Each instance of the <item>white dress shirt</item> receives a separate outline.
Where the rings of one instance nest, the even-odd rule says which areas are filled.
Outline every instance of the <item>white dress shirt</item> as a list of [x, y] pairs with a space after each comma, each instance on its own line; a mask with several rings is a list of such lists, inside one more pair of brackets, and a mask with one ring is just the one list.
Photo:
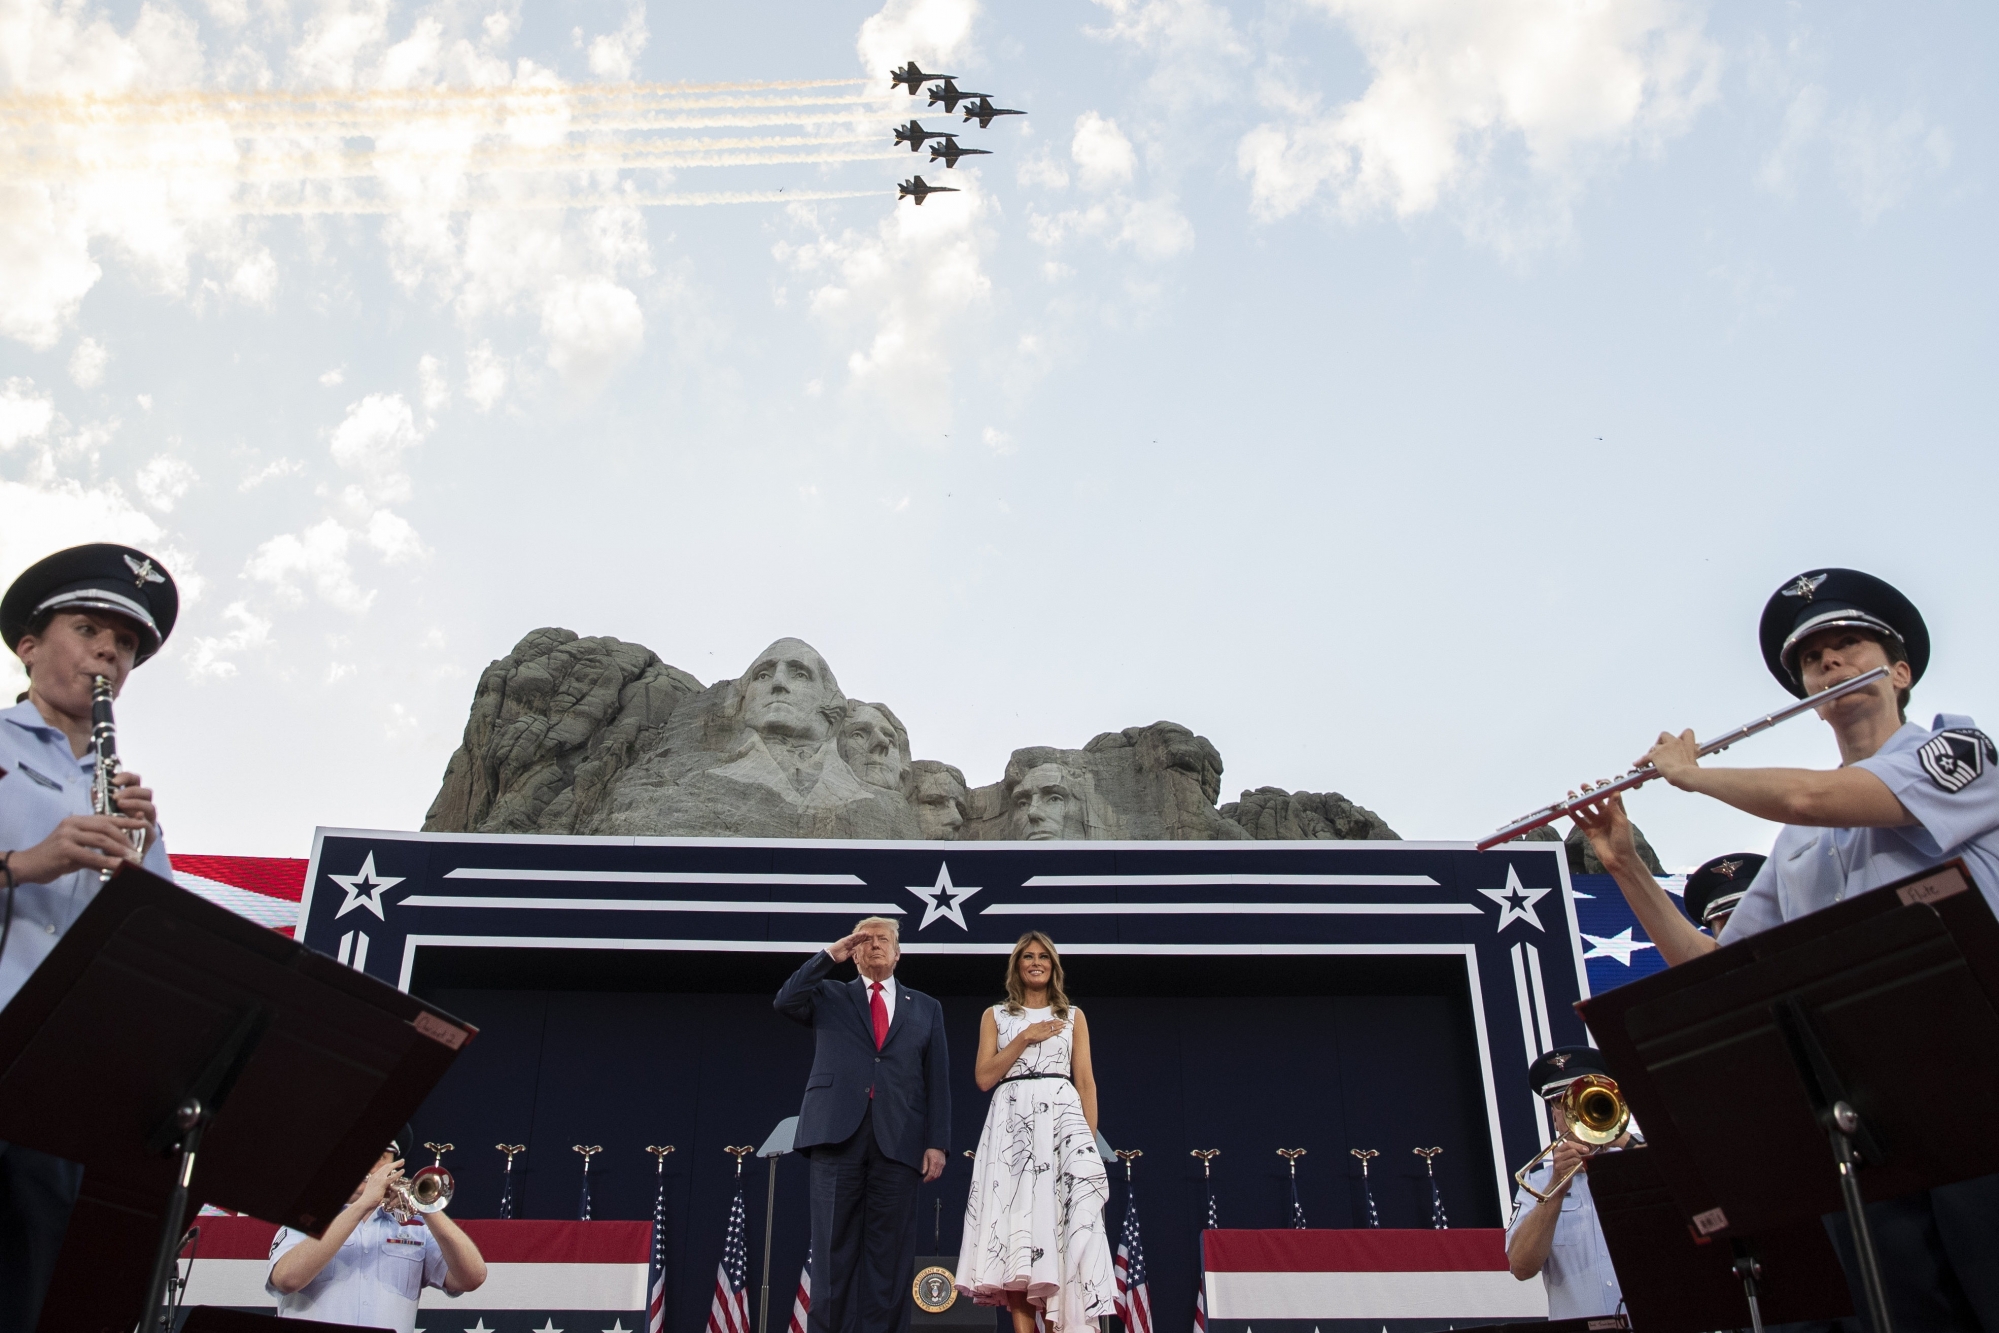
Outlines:
[[[404, 1225], [379, 1207], [358, 1225], [318, 1275], [297, 1293], [284, 1294], [266, 1281], [266, 1293], [277, 1301], [277, 1316], [414, 1333], [420, 1295], [423, 1287], [445, 1288], [448, 1267], [433, 1235], [419, 1218]], [[280, 1257], [308, 1238], [305, 1233], [281, 1227], [273, 1238], [270, 1259], [273, 1268]]]

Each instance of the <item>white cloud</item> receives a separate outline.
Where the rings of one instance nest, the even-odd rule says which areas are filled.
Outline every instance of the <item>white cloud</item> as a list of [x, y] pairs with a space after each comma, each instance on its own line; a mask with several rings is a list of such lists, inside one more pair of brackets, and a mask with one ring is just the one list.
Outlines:
[[345, 382], [345, 367], [334, 367], [320, 374], [318, 381], [321, 386], [329, 388], [339, 387]]
[[40, 439], [47, 434], [55, 418], [53, 398], [35, 392], [33, 381], [25, 378], [11, 378], [0, 385], [0, 451], [10, 450], [25, 441]]
[[1092, 110], [1078, 117], [1071, 145], [1071, 156], [1078, 169], [1078, 180], [1085, 188], [1103, 189], [1132, 182], [1136, 164], [1136, 154], [1130, 141], [1114, 121]]
[[1814, 157], [1822, 153], [1839, 188], [1869, 224], [1904, 201], [1920, 182], [1940, 175], [1952, 164], [1953, 144], [1947, 129], [1933, 124], [1918, 109], [1910, 108], [1887, 120], [1866, 105], [1834, 112], [1827, 89], [1813, 83], [1798, 90], [1787, 104], [1781, 136], [1759, 170], [1759, 183], [1777, 194], [1791, 196]]
[[141, 467], [136, 477], [136, 485], [141, 498], [148, 506], [162, 513], [169, 513], [199, 478], [192, 465], [181, 459], [161, 454]]
[[1226, 8], [1209, 0], [1095, 0], [1110, 19], [1103, 27], [1086, 29], [1092, 37], [1131, 45], [1153, 56], [1155, 68], [1149, 82], [1153, 96], [1170, 107], [1183, 109], [1200, 103], [1222, 101], [1235, 95], [1252, 53]]
[[472, 347], [467, 356], [466, 396], [481, 413], [488, 412], [505, 395], [507, 380], [505, 362], [494, 351], [489, 340]]
[[238, 669], [232, 658], [246, 651], [268, 647], [272, 642], [270, 635], [272, 621], [256, 614], [245, 601], [235, 601], [225, 608], [222, 618], [234, 624], [232, 628], [219, 635], [188, 634], [183, 652], [183, 662], [188, 675], [194, 679], [224, 679], [237, 675]]
[[102, 381], [108, 359], [108, 353], [105, 347], [93, 338], [87, 337], [81, 339], [72, 354], [68, 364], [68, 372], [73, 382], [80, 388], [93, 388]]
[[[912, 59], [925, 68], [947, 69], [964, 54], [979, 7], [976, 0], [888, 0], [880, 10], [862, 22], [857, 45], [863, 67], [885, 87], [889, 70]], [[907, 99], [899, 89], [893, 96]]]
[[379, 509], [370, 516], [364, 536], [368, 544], [381, 554], [386, 563], [399, 564], [428, 554], [413, 527], [405, 520], [388, 509]]
[[993, 427], [989, 426], [984, 429], [982, 437], [983, 442], [994, 454], [1002, 456], [1015, 452], [1016, 446], [1010, 434]]
[[412, 486], [402, 456], [422, 441], [410, 407], [400, 394], [376, 393], [350, 405], [346, 418], [332, 433], [329, 450], [334, 461], [343, 468], [360, 475], [367, 497], [378, 502], [399, 502], [409, 500]]
[[636, 354], [644, 340], [645, 320], [634, 293], [606, 277], [593, 275], [565, 282], [548, 293], [542, 304], [541, 331], [548, 344], [547, 362], [567, 383], [587, 389], [600, 388], [618, 368]]
[[[1564, 0], [1451, 0], [1414, 7], [1399, 0], [1317, 0], [1314, 6], [1346, 27], [1368, 62], [1372, 80], [1359, 98], [1319, 113], [1314, 91], [1271, 86], [1265, 101], [1281, 115], [1250, 130], [1239, 143], [1238, 166], [1250, 179], [1253, 211], [1264, 219], [1284, 217], [1324, 196], [1348, 219], [1386, 212], [1402, 217], [1423, 214], [1490, 181], [1499, 152], [1518, 145], [1541, 207], [1564, 226], [1568, 201], [1601, 162], [1681, 132], [1714, 95], [1720, 60], [1697, 12], [1675, 0], [1637, 0], [1624, 4], [1577, 5]], [[1496, 205], [1489, 200], [1466, 203], [1476, 229], [1489, 228]]]
[[262, 468], [245, 476], [239, 483], [238, 490], [246, 493], [271, 480], [294, 474], [302, 470], [303, 464], [297, 460], [286, 458], [276, 460]]
[[[952, 351], [967, 341], [960, 323], [990, 303], [992, 281], [984, 269], [984, 252], [992, 243], [988, 201], [971, 176], [946, 208], [899, 205], [870, 232], [849, 229], [836, 235], [823, 232], [805, 245], [779, 244], [774, 251], [780, 260], [820, 284], [809, 291], [808, 303], [813, 315], [853, 346], [846, 359], [851, 382], [858, 387], [877, 386], [920, 411], [941, 412], [948, 401]], [[801, 212], [793, 216], [817, 226], [812, 215]]]
[[623, 83], [632, 79], [637, 58], [643, 52], [649, 37], [643, 6], [634, 3], [628, 10], [625, 21], [616, 32], [598, 36], [589, 43], [588, 64], [592, 74], [598, 78]]
[[435, 413], [449, 404], [451, 393], [450, 386], [444, 374], [440, 360], [434, 355], [426, 354], [419, 359], [418, 374], [422, 403], [427, 413]]
[[363, 591], [356, 582], [347, 551], [354, 535], [336, 519], [327, 518], [297, 534], [279, 534], [260, 545], [245, 564], [245, 576], [270, 586], [281, 601], [294, 606], [302, 603], [307, 584], [327, 603], [352, 614], [366, 611], [376, 595], [372, 590]]

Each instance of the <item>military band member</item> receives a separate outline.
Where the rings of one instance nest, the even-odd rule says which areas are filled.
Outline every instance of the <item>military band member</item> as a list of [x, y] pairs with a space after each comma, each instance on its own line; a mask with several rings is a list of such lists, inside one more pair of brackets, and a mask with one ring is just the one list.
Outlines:
[[487, 1265], [475, 1244], [443, 1211], [403, 1219], [391, 1211], [394, 1191], [404, 1183], [403, 1166], [415, 1149], [414, 1133], [406, 1125], [396, 1140], [385, 1147], [375, 1165], [318, 1239], [284, 1226], [273, 1237], [265, 1292], [277, 1301], [278, 1317], [413, 1333], [422, 1290], [434, 1287], [454, 1296], [477, 1289], [487, 1278]]
[[[1550, 1197], [1538, 1202], [1524, 1187], [1517, 1193], [1513, 1216], [1506, 1230], [1506, 1248], [1510, 1272], [1521, 1282], [1540, 1276], [1547, 1292], [1549, 1321], [1620, 1314], [1623, 1297], [1590, 1193], [1586, 1162], [1593, 1153], [1627, 1147], [1635, 1137], [1629, 1133], [1601, 1149], [1566, 1139], [1527, 1176], [1530, 1184]], [[1579, 1076], [1607, 1073], [1599, 1051], [1583, 1045], [1550, 1050], [1535, 1060], [1529, 1068], [1529, 1083], [1549, 1105], [1554, 1133], [1560, 1137], [1569, 1127], [1560, 1098]], [[1550, 1192], [1549, 1185], [1580, 1163], [1584, 1166], [1565, 1184]]]
[[[1712, 797], [1749, 814], [1783, 824], [1770, 854], [1728, 919], [1719, 940], [1725, 946], [1957, 857], [1962, 858], [1981, 894], [1999, 912], [1999, 752], [1970, 717], [1938, 713], [1928, 727], [1907, 721], [1906, 707], [1931, 658], [1928, 629], [1916, 607], [1892, 585], [1859, 571], [1828, 567], [1803, 573], [1771, 594], [1761, 618], [1758, 635], [1767, 667], [1785, 689], [1800, 699], [1881, 666], [1891, 671], [1885, 680], [1822, 707], [1841, 756], [1838, 769], [1708, 768], [1698, 763], [1693, 733], [1663, 734], [1645, 757], [1672, 786]], [[1999, 1330], [1999, 1174], [1867, 1206], [1895, 1333], [1934, 1329]], [[1578, 822], [1597, 822], [1617, 856], [1630, 836], [1612, 799]], [[1850, 1276], [1856, 1272], [1850, 1233], [1842, 1217], [1827, 1220]]]
[[[133, 669], [157, 653], [173, 627], [178, 610], [176, 585], [158, 561], [126, 546], [95, 544], [64, 550], [41, 560], [20, 575], [0, 600], [0, 636], [26, 669], [30, 686], [19, 703], [0, 712], [0, 969], [0, 1007], [12, 999], [98, 892], [101, 872], [136, 860], [163, 877], [171, 874], [151, 792], [134, 772], [117, 775], [117, 816], [98, 816], [93, 807], [92, 695], [95, 676], [105, 676], [117, 692]], [[0, 1141], [0, 1333], [32, 1329], [80, 1185], [81, 1167], [37, 1151]], [[144, 854], [134, 849], [128, 834], [144, 831]]]

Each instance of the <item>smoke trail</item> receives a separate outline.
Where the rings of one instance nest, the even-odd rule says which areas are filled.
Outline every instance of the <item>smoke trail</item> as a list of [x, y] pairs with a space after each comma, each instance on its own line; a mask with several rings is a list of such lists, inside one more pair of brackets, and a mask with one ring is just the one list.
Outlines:
[[[565, 209], [628, 206], [645, 208], [805, 202], [888, 196], [886, 188], [873, 190], [821, 191], [807, 190], [694, 192], [656, 195], [618, 194], [566, 195], [537, 200], [493, 201], [462, 201], [441, 206], [440, 210], [454, 213], [474, 211], [553, 211]], [[237, 215], [274, 216], [331, 214], [376, 215], [400, 212], [407, 206], [383, 201], [329, 201], [286, 204], [237, 205], [230, 210]]]

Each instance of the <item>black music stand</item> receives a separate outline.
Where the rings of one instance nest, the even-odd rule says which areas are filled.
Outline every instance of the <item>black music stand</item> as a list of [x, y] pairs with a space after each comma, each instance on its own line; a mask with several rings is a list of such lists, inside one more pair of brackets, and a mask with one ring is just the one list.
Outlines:
[[1486, 1325], [1467, 1325], [1468, 1329], [1475, 1328], [1481, 1333], [1621, 1333], [1634, 1327], [1630, 1317], [1619, 1315], [1582, 1317], [1558, 1320], [1525, 1321]]
[[1657, 1153], [1647, 1146], [1592, 1156], [1587, 1167], [1591, 1196], [1633, 1325], [1647, 1333], [1697, 1333], [1740, 1326], [1746, 1295], [1753, 1329], [1772, 1323], [1831, 1320], [1851, 1315], [1852, 1306], [1838, 1257], [1819, 1218], [1790, 1224], [1745, 1241], [1697, 1236], [1690, 1228], [1659, 1169]]
[[277, 1316], [239, 1311], [225, 1307], [195, 1306], [188, 1309], [184, 1319], [175, 1333], [316, 1333], [391, 1333], [391, 1331], [370, 1326], [337, 1325], [314, 1320], [292, 1319], [280, 1320]]
[[73, 1333], [131, 1333], [135, 1319], [150, 1332], [189, 1211], [204, 1202], [315, 1233], [322, 1230], [476, 1031], [430, 1006], [129, 864], [113, 877], [0, 1015], [0, 1138], [83, 1164], [84, 1181], [44, 1303], [39, 1327]]
[[1999, 925], [1960, 861], [1953, 861], [1577, 1004], [1649, 1140], [1680, 1214], [1698, 1234], [1748, 1245], [1774, 1229], [1845, 1209], [1854, 1233], [1862, 1287], [1875, 1333], [1891, 1329], [1855, 1166], [1864, 1167], [1868, 1194], [1879, 1200], [1999, 1171], [1999, 1143], [1979, 1125], [1938, 1118], [1932, 1088], [1947, 1071], [1954, 1106], [1985, 1106], [1999, 1098]]

